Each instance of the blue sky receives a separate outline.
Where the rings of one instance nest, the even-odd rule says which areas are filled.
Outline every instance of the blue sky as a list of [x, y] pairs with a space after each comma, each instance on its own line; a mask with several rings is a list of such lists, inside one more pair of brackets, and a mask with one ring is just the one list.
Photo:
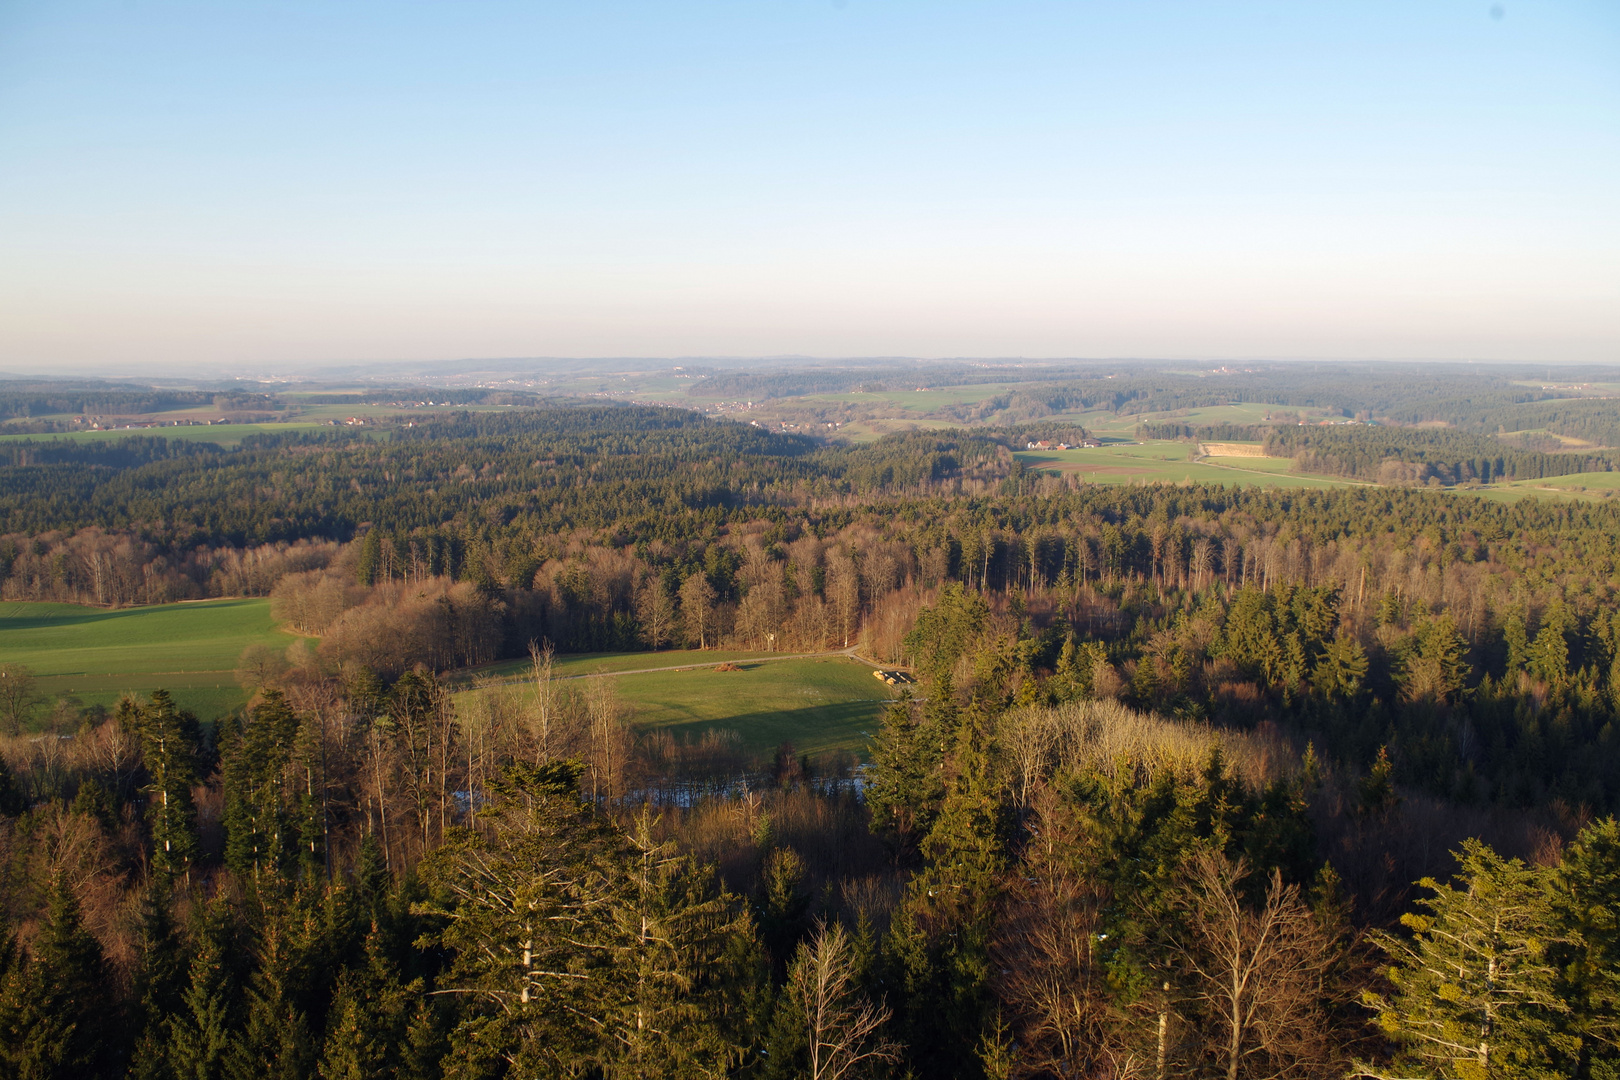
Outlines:
[[858, 355], [1085, 357], [1426, 357], [1620, 361], [1620, 5], [1611, 0], [1351, 3], [989, 3], [761, 0], [745, 3], [231, 2], [0, 3], [0, 371], [306, 366], [328, 360], [525, 356]]

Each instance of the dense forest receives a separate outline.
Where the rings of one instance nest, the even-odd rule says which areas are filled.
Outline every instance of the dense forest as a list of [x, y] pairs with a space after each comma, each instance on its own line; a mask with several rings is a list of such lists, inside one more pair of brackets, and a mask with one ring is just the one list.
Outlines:
[[[1402, 486], [1325, 491], [1103, 486], [1023, 470], [1008, 451], [1031, 428], [929, 432], [845, 447], [663, 409], [588, 406], [437, 417], [382, 433], [259, 437], [228, 451], [149, 439], [86, 445], [9, 443], [0, 470], [0, 596], [124, 605], [210, 595], [271, 595], [278, 618], [320, 643], [243, 659], [252, 706], [206, 726], [161, 692], [105, 712], [13, 701], [0, 751], [0, 904], [10, 931], [0, 955], [0, 1075], [190, 1077], [851, 1076], [1070, 1077], [1612, 1077], [1620, 1067], [1615, 911], [1620, 902], [1620, 509], [1611, 503], [1489, 502]], [[608, 682], [555, 679], [549, 652], [656, 648], [672, 644], [843, 648], [911, 668], [920, 684], [886, 713], [862, 769], [840, 755], [749, 758], [722, 732], [691, 743], [635, 729]], [[459, 697], [458, 668], [533, 651], [528, 678]], [[1376, 443], [1299, 445], [1346, 462], [1407, 460], [1407, 432]], [[1454, 466], [1476, 448], [1444, 433], [1420, 444]], [[1391, 428], [1295, 429], [1353, 439]]]
[[[1085, 364], [1006, 367], [878, 364], [856, 368], [707, 373], [686, 388], [692, 398], [717, 397], [788, 402], [802, 396], [912, 390], [919, 386], [999, 385], [1006, 388], [983, 400], [944, 410], [958, 421], [1030, 421], [1060, 413], [1100, 411], [1126, 416], [1145, 416], [1245, 402], [1305, 409], [1405, 426], [1435, 423], [1491, 432], [1539, 427], [1613, 446], [1616, 441], [1594, 437], [1615, 427], [1612, 397], [1591, 398], [1567, 385], [1616, 380], [1615, 369], [1520, 368], [1506, 365], [1380, 363], [1376, 364], [1318, 363], [1255, 364], [1240, 371], [1225, 369], [1201, 372], [1158, 370], [1143, 364]], [[1566, 389], [1548, 385], [1554, 379], [1566, 384]], [[826, 416], [837, 411], [821, 405]]]
[[1558, 454], [1506, 448], [1501, 442], [1477, 435], [1445, 429], [1415, 429], [1294, 426], [1278, 428], [1266, 437], [1265, 448], [1267, 455], [1293, 458], [1301, 471], [1376, 480], [1381, 483], [1429, 483], [1450, 484], [1543, 478], [1584, 472], [1611, 471], [1615, 465], [1603, 455]]
[[[1139, 438], [1218, 442], [1259, 441], [1266, 456], [1292, 458], [1300, 472], [1351, 477], [1386, 485], [1421, 484], [1445, 486], [1543, 478], [1615, 470], [1617, 461], [1603, 451], [1551, 452], [1564, 444], [1554, 435], [1520, 435], [1509, 438], [1443, 428], [1397, 428], [1346, 424], [1318, 425], [1286, 424], [1244, 425], [1227, 423], [1199, 425], [1171, 422], [1139, 424], [1136, 429]], [[1589, 410], [1571, 408], [1539, 416], [1542, 423], [1556, 425], [1560, 416], [1585, 420]], [[1601, 425], [1572, 422], [1566, 425], [1593, 435], [1605, 435]]]

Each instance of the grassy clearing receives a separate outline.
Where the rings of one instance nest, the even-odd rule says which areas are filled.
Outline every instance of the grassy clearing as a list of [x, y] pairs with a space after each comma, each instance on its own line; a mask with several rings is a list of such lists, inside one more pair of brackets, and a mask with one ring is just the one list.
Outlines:
[[[871, 667], [840, 655], [766, 662], [741, 660], [739, 671], [718, 672], [708, 663], [703, 668], [617, 675], [612, 680], [619, 699], [633, 710], [632, 724], [643, 730], [668, 729], [683, 739], [696, 739], [709, 729], [735, 730], [748, 752], [765, 755], [786, 741], [805, 754], [843, 748], [864, 757], [881, 712], [896, 692], [873, 678]], [[621, 654], [610, 659], [643, 668], [679, 654]], [[605, 658], [570, 658], [574, 674]], [[704, 657], [717, 662], [728, 654], [710, 651]]]
[[1203, 460], [1208, 463], [1226, 469], [1238, 469], [1255, 473], [1274, 474], [1289, 474], [1293, 472], [1294, 461], [1290, 458], [1237, 455], [1208, 455]]
[[1020, 451], [1014, 455], [1029, 468], [1075, 475], [1088, 482], [1116, 484], [1147, 483], [1199, 483], [1261, 485], [1285, 487], [1317, 487], [1354, 486], [1353, 481], [1290, 472], [1292, 460], [1239, 457], [1192, 460], [1193, 447], [1186, 443], [1171, 441], [1149, 441], [1136, 444], [1106, 445], [1100, 448], [1068, 451]]
[[1204, 483], [1306, 488], [1360, 486], [1359, 481], [1293, 472], [1291, 458], [1215, 457], [1193, 460], [1194, 447], [1186, 442], [1151, 440], [1133, 444], [1106, 444], [1100, 448], [1065, 451], [1021, 451], [1014, 455], [1029, 468], [1075, 475], [1088, 482], [1116, 484], [1147, 483]]
[[1497, 484], [1468, 490], [1493, 498], [1510, 501], [1533, 496], [1598, 500], [1620, 498], [1620, 472], [1593, 472]]
[[742, 671], [718, 672], [711, 668], [621, 676], [614, 681], [620, 698], [635, 707], [634, 724], [649, 729], [670, 729], [682, 738], [696, 738], [711, 727], [735, 730], [748, 750], [763, 754], [788, 741], [802, 754], [843, 748], [864, 756], [881, 712], [895, 693], [872, 677], [871, 667], [845, 657], [740, 664]]
[[235, 682], [234, 668], [243, 650], [256, 643], [283, 649], [296, 638], [275, 628], [267, 599], [235, 599], [112, 610], [53, 603], [0, 602], [0, 658], [29, 666], [39, 678], [40, 690], [52, 700], [70, 695], [84, 704], [112, 705], [125, 693], [167, 688], [182, 705], [208, 720], [244, 704], [247, 694]]

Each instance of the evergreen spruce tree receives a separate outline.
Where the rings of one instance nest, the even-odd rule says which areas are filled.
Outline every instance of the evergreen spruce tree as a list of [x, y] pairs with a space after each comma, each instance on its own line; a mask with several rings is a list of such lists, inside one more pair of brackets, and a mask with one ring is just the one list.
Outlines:
[[382, 535], [378, 529], [369, 529], [362, 541], [355, 571], [357, 581], [360, 585], [369, 587], [378, 581], [383, 569]]
[[15, 779], [5, 759], [0, 755], [0, 815], [14, 815], [20, 813], [25, 807], [25, 800], [16, 785]]
[[267, 920], [245, 996], [245, 1021], [240, 1031], [234, 1032], [224, 1062], [224, 1074], [231, 1080], [302, 1080], [312, 1072], [319, 1051], [309, 1027], [308, 1012], [318, 961], [318, 926], [297, 901]]
[[1512, 612], [1506, 619], [1502, 628], [1503, 641], [1506, 654], [1505, 658], [1504, 679], [1509, 679], [1524, 669], [1530, 654], [1529, 639], [1524, 619], [1518, 612]]
[[117, 1030], [116, 1000], [110, 995], [110, 983], [101, 946], [82, 924], [78, 902], [70, 886], [58, 874], [51, 881], [47, 911], [29, 958], [24, 961], [8, 942], [0, 991], [0, 1074], [24, 1080], [76, 1080], [103, 1075], [110, 1065], [109, 1037]]
[[148, 782], [142, 790], [147, 800], [146, 816], [150, 827], [153, 845], [152, 870], [167, 879], [187, 875], [197, 848], [195, 813], [190, 791], [196, 779], [200, 731], [196, 716], [178, 709], [166, 690], [158, 689], [144, 705], [128, 697], [119, 703], [117, 718], [122, 727], [140, 740]]
[[1561, 864], [1554, 872], [1553, 907], [1561, 934], [1568, 939], [1554, 947], [1560, 975], [1559, 995], [1569, 1006], [1566, 1029], [1578, 1042], [1570, 1073], [1581, 1080], [1620, 1080], [1620, 823], [1612, 817], [1588, 825], [1564, 851]]
[[397, 1080], [440, 1080], [444, 1075], [443, 1063], [448, 1049], [441, 1014], [433, 1007], [431, 999], [418, 998], [410, 1019], [395, 1075]]
[[277, 875], [290, 869], [300, 841], [300, 831], [284, 799], [283, 774], [291, 758], [299, 728], [299, 720], [279, 691], [271, 690], [236, 729], [224, 754], [223, 771], [225, 794], [226, 864], [236, 873], [256, 880], [266, 873]]
[[1330, 702], [1353, 700], [1361, 691], [1368, 669], [1366, 652], [1354, 638], [1341, 632], [1327, 643], [1312, 672], [1311, 681], [1320, 697]]
[[999, 875], [1004, 871], [1004, 815], [993, 767], [988, 718], [975, 706], [961, 724], [947, 769], [947, 790], [936, 821], [921, 847], [929, 864], [913, 878], [891, 929], [886, 950], [887, 981], [895, 995], [900, 1038], [908, 1048], [908, 1063], [918, 1075], [975, 1076], [980, 1067], [977, 1051], [989, 1017], [990, 946]]
[[388, 944], [375, 924], [366, 939], [363, 962], [343, 974], [332, 1004], [325, 1048], [319, 1069], [322, 1080], [368, 1080], [397, 1076], [409, 1045], [414, 1006], [420, 1001], [424, 986], [420, 979], [402, 982], [398, 968], [388, 954]]
[[223, 1080], [227, 1057], [240, 1012], [240, 979], [235, 964], [238, 947], [233, 915], [226, 901], [216, 900], [204, 906], [194, 918], [191, 928], [191, 958], [188, 967], [188, 982], [169, 1024], [168, 1059], [173, 1073], [184, 1080]]
[[1436, 1080], [1487, 1080], [1510, 1077], [1525, 1080], [1554, 1080], [1571, 1043], [1559, 1030], [1568, 1005], [1560, 998], [1550, 952], [1554, 941], [1552, 900], [1545, 874], [1514, 860], [1505, 860], [1478, 840], [1468, 840], [1459, 854], [1460, 872], [1452, 885], [1425, 878], [1419, 883], [1435, 895], [1420, 902], [1427, 912], [1402, 916], [1411, 938], [1381, 932], [1373, 938], [1391, 959], [1386, 973], [1394, 992], [1389, 998], [1369, 992], [1365, 1002], [1376, 1010], [1378, 1026], [1400, 1046], [1394, 1075], [1363, 1065], [1366, 1076], [1426, 1077]]
[[804, 891], [805, 866], [797, 852], [790, 848], [778, 848], [769, 852], [764, 861], [757, 910], [757, 921], [761, 939], [772, 958], [777, 973], [784, 973], [800, 941], [808, 930], [810, 898]]
[[171, 1017], [180, 1007], [186, 983], [186, 965], [181, 944], [170, 913], [166, 893], [157, 877], [153, 877], [142, 892], [137, 923], [137, 959], [131, 987], [130, 1033], [132, 1040], [129, 1074], [132, 1080], [165, 1080], [172, 1076], [167, 1055], [168, 1025]]
[[503, 1060], [526, 1075], [569, 1075], [594, 1072], [610, 1077], [697, 1076], [723, 1071], [750, 1052], [747, 999], [759, 971], [753, 929], [741, 904], [718, 888], [712, 869], [700, 866], [653, 837], [651, 820], [644, 816], [627, 835], [578, 799], [578, 765], [556, 762], [539, 768], [516, 765], [492, 789], [498, 798], [486, 814], [490, 829], [458, 833], [423, 864], [434, 901], [420, 905], [420, 912], [445, 921], [438, 941], [455, 956], [446, 984], [464, 1001], [461, 1020], [451, 1032], [447, 1071], [455, 1075], [483, 1075]]
[[[872, 815], [873, 830], [887, 837], [902, 855], [910, 855], [930, 829], [944, 793], [940, 767], [943, 758], [937, 728], [940, 718], [937, 708], [919, 718], [914, 704], [904, 697], [886, 710], [872, 752], [870, 781], [865, 793]], [[951, 694], [948, 676], [935, 694]]]

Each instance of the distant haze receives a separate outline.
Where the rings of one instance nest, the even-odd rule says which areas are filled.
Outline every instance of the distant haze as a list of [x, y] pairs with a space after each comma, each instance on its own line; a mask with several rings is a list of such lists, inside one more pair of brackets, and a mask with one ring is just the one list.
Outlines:
[[1611, 1], [1367, 3], [742, 3], [59, 3], [0, 4], [0, 372], [256, 372], [475, 356], [922, 356], [1238, 358], [1467, 358], [1559, 363], [1620, 360], [1620, 6]]

